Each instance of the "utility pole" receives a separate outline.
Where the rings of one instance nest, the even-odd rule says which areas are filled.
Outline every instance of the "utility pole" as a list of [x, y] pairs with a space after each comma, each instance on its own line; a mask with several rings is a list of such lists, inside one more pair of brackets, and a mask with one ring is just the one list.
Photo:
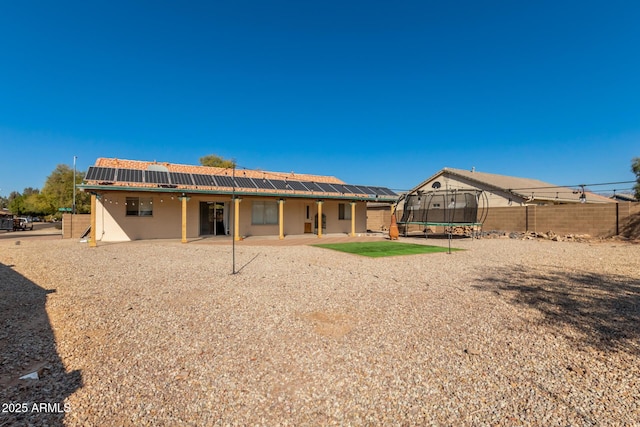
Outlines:
[[70, 222], [70, 231], [71, 233], [70, 238], [73, 239], [73, 225], [74, 219], [76, 212], [76, 162], [77, 156], [73, 156], [73, 195], [72, 208]]
[[76, 162], [77, 156], [73, 156], [73, 194], [72, 211], [72, 215], [76, 215]]
[[[233, 222], [232, 231], [231, 236], [232, 234], [232, 274], [234, 275], [236, 274], [235, 251], [235, 219]], [[235, 190], [235, 163], [234, 161], [232, 172], [232, 181], [233, 185], [232, 188], [232, 204], [234, 211], [234, 218], [238, 214], [235, 209], [239, 208], [235, 202], [236, 197]]]

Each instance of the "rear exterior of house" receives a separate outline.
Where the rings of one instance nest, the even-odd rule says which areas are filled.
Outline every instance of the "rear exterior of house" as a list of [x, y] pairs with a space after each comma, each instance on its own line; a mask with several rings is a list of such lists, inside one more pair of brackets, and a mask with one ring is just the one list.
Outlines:
[[315, 234], [320, 237], [325, 234], [340, 233], [352, 235], [366, 232], [367, 226], [366, 202], [393, 203], [398, 196], [387, 188], [346, 184], [335, 177], [259, 171], [237, 171], [228, 169], [113, 159], [98, 159], [95, 166], [91, 167], [81, 188], [92, 194], [92, 242], [168, 238], [182, 238], [183, 242], [196, 238], [214, 236], [232, 236], [237, 240], [250, 236], [277, 236], [282, 239], [287, 235]]

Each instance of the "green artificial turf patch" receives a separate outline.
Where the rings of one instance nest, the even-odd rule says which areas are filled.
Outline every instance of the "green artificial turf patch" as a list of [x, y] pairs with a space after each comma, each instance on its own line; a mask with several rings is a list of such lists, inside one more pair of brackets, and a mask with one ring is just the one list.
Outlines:
[[[448, 248], [445, 247], [424, 245], [391, 241], [377, 241], [375, 242], [357, 242], [329, 244], [316, 244], [311, 246], [313, 246], [335, 250], [355, 254], [372, 257], [379, 257], [430, 253], [443, 252], [447, 252]], [[461, 250], [452, 248], [452, 251]]]

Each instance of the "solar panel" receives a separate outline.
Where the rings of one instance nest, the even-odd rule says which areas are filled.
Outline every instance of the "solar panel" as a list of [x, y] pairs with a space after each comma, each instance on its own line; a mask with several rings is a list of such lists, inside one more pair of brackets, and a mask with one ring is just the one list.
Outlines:
[[390, 196], [397, 196], [397, 194], [391, 190], [385, 187], [378, 187], [382, 193], [383, 194]]
[[235, 177], [236, 186], [240, 188], [256, 189], [256, 184], [249, 178], [243, 177]]
[[355, 187], [357, 187], [362, 190], [361, 193], [366, 194], [372, 195], [376, 195], [377, 194], [375, 190], [374, 191], [371, 187], [360, 185], [359, 185]]
[[143, 182], [143, 170], [127, 169], [118, 169], [117, 176], [117, 180], [123, 182], [130, 182], [139, 183]]
[[234, 187], [233, 181], [231, 177], [222, 175], [216, 175], [215, 178], [216, 181], [218, 186], [223, 187], [227, 187], [231, 188]]
[[304, 181], [303, 184], [305, 186], [309, 189], [309, 191], [319, 192], [323, 192], [324, 190], [315, 183], [314, 182], [310, 182]]
[[185, 173], [171, 172], [169, 174], [171, 181], [173, 184], [184, 185], [194, 185], [190, 174]]
[[316, 185], [320, 187], [324, 192], [331, 193], [338, 193], [339, 191], [334, 188], [331, 184], [325, 183], [317, 183]]
[[214, 180], [212, 175], [196, 174], [192, 174], [193, 182], [194, 180], [195, 185], [200, 186], [216, 186], [216, 184]]
[[291, 189], [287, 186], [287, 181], [283, 180], [276, 180], [270, 179], [272, 180], [267, 180], [275, 189], [282, 190], [287, 190]]
[[265, 189], [272, 190], [275, 188], [272, 180], [255, 178], [253, 180], [256, 186], [261, 189]]
[[377, 196], [387, 196], [390, 194], [387, 194], [387, 190], [383, 187], [371, 186], [373, 187], [370, 187], [375, 193]]
[[346, 192], [354, 194], [361, 194], [366, 193], [358, 187], [353, 185], [343, 185], [343, 187], [347, 190]]
[[287, 181], [287, 186], [291, 189], [298, 191], [309, 191], [301, 182], [297, 181]]
[[348, 193], [351, 191], [347, 191], [343, 184], [338, 184], [332, 183], [331, 186], [335, 188], [338, 192], [343, 193]]
[[163, 171], [146, 170], [145, 173], [145, 182], [150, 183], [164, 184], [168, 184], [169, 180], [168, 173]]
[[86, 180], [107, 181], [115, 181], [115, 174], [116, 168], [94, 167], [89, 167], [89, 168], [85, 177]]

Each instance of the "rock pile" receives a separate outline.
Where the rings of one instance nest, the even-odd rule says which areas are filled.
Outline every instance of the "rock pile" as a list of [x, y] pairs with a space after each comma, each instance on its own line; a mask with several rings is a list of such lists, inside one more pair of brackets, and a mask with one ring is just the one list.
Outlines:
[[480, 234], [480, 237], [485, 238], [505, 238], [523, 240], [534, 240], [539, 239], [543, 240], [560, 241], [587, 242], [592, 240], [592, 236], [588, 234], [573, 234], [559, 235], [552, 231], [548, 231], [543, 233], [530, 231], [524, 232], [509, 232], [494, 230], [489, 231], [485, 231]]

